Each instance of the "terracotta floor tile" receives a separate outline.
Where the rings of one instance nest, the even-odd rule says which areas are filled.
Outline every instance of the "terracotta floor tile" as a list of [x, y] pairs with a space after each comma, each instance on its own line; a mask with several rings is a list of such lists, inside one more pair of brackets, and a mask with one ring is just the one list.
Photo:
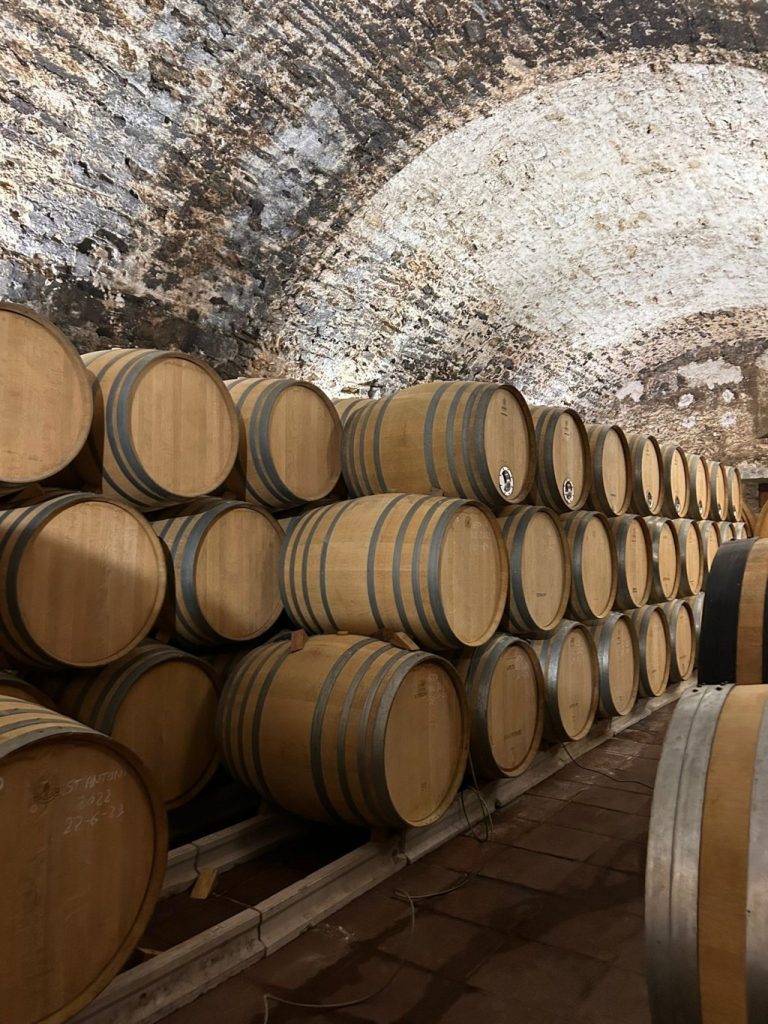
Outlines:
[[563, 808], [564, 803], [561, 799], [544, 796], [536, 793], [530, 792], [519, 797], [509, 806], [508, 810], [518, 817], [538, 821], [544, 821]]
[[[500, 946], [503, 940], [502, 935], [489, 928], [483, 928], [459, 919], [435, 913], [427, 908], [419, 911], [416, 917], [414, 931], [405, 928], [400, 934], [388, 937], [380, 946], [382, 952], [430, 971], [439, 971], [442, 976], [463, 982], [466, 976]], [[471, 898], [471, 888], [465, 890], [466, 898]]]
[[562, 898], [554, 898], [537, 913], [533, 914], [518, 926], [515, 933], [522, 938], [546, 944], [611, 963], [615, 960], [621, 944], [643, 932], [643, 920], [614, 907], [594, 907], [590, 891], [585, 891], [581, 900]]
[[[571, 1014], [594, 988], [597, 983], [609, 970], [608, 966], [594, 959], [538, 943], [519, 941], [499, 951], [469, 977], [470, 984], [486, 991], [499, 998], [510, 1000], [513, 1005], [518, 1000], [530, 1006], [539, 1006], [545, 1012]], [[603, 1024], [614, 1024], [608, 1017]]]
[[479, 876], [470, 880], [465, 887], [431, 902], [428, 907], [436, 912], [467, 921], [471, 923], [503, 931], [509, 930], [514, 924], [517, 908], [527, 903], [536, 893], [529, 889], [492, 878]]
[[[357, 899], [327, 919], [328, 926], [340, 928], [350, 942], [370, 942], [400, 926], [409, 919], [409, 910], [407, 902], [395, 898], [391, 893], [379, 892], [372, 892]], [[398, 875], [392, 881], [396, 882]]]
[[573, 797], [573, 803], [582, 803], [630, 814], [644, 814], [650, 812], [652, 794], [648, 791], [642, 792], [638, 791], [634, 792], [614, 786], [604, 786], [596, 785], [590, 788], [582, 790]]
[[549, 822], [545, 822], [519, 837], [514, 844], [516, 847], [577, 861], [585, 861], [604, 845], [604, 837], [576, 829], [560, 827]]
[[547, 824], [583, 830], [616, 839], [627, 839], [638, 841], [647, 837], [648, 819], [644, 816], [639, 816], [582, 803], [571, 802], [549, 818]]
[[541, 891], [555, 891], [569, 879], [583, 865], [569, 860], [515, 847], [506, 847], [484, 866], [482, 873], [486, 877], [498, 879], [518, 886]]
[[611, 969], [594, 987], [584, 1000], [578, 1011], [578, 1024], [647, 1024], [651, 1021], [645, 981], [641, 975], [631, 972]]
[[645, 842], [635, 842], [624, 840], [613, 840], [609, 839], [589, 857], [589, 863], [599, 865], [617, 871], [643, 874], [645, 869], [647, 847]]
[[481, 842], [472, 837], [464, 836], [459, 836], [428, 854], [424, 859], [425, 864], [435, 864], [455, 872], [472, 874], [480, 870], [488, 859], [493, 856], [497, 846], [492, 842]]
[[538, 784], [529, 791], [530, 795], [547, 797], [564, 801], [570, 800], [587, 788], [591, 781], [591, 776], [586, 783], [569, 781], [561, 777], [562, 772], [558, 772], [556, 775]]

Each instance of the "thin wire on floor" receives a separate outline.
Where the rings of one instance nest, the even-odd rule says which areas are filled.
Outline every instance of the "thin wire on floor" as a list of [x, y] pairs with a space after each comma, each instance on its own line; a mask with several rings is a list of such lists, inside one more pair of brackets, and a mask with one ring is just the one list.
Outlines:
[[[480, 789], [471, 755], [468, 760], [472, 784], [468, 789], [460, 791], [460, 803], [467, 826], [465, 835], [469, 834], [481, 844], [490, 841], [493, 835], [493, 814]], [[263, 1012], [261, 1024], [270, 1024], [270, 1004], [284, 1005], [298, 1008], [320, 1010], [338, 1010], [357, 1006], [370, 1001], [386, 990], [395, 980], [406, 963], [400, 962], [385, 982], [374, 990], [352, 1000], [335, 1003], [315, 1003], [292, 1000], [270, 993], [263, 993]], [[419, 905], [435, 898], [448, 895], [464, 887], [479, 874], [479, 866], [474, 872], [465, 872], [456, 883], [446, 889], [428, 893], [412, 894], [401, 888], [393, 889], [393, 897], [408, 904], [410, 919], [408, 939], [404, 952], [408, 949], [413, 941], [416, 923], [416, 913]], [[484, 825], [484, 834], [478, 835], [467, 811], [465, 799], [468, 792], [474, 792], [478, 799], [481, 811], [481, 820]]]
[[[600, 775], [614, 782], [619, 782], [616, 778], [608, 772], [595, 768], [591, 768], [584, 765], [573, 756], [567, 746], [563, 743], [562, 748], [565, 752], [573, 764], [584, 771]], [[652, 784], [636, 779], [627, 778], [622, 781], [643, 787], [653, 791], [654, 787]]]

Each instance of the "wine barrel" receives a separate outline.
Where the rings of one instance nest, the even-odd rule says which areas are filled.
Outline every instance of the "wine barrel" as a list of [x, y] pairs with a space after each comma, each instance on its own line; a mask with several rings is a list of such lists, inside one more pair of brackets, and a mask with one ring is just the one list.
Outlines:
[[290, 508], [323, 498], [333, 490], [339, 480], [341, 468], [341, 423], [333, 403], [320, 389], [311, 383], [289, 379], [239, 378], [225, 382], [234, 403], [239, 421], [240, 438], [236, 462], [226, 484], [228, 490], [237, 497], [273, 510]]
[[718, 535], [720, 546], [728, 542], [736, 540], [735, 524], [729, 521], [721, 521], [713, 524], [714, 527]]
[[317, 509], [290, 522], [281, 552], [280, 581], [282, 601], [292, 621], [309, 633], [328, 633], [343, 630], [370, 636], [384, 630], [402, 631], [432, 650], [482, 645], [493, 635], [500, 621], [508, 593], [507, 553], [497, 520], [479, 503], [457, 499], [412, 495], [374, 495]]
[[269, 643], [241, 659], [222, 692], [217, 728], [222, 759], [231, 774], [264, 798], [297, 815], [314, 820], [384, 827], [424, 826], [437, 819], [451, 803], [461, 782], [467, 760], [469, 723], [464, 688], [454, 668], [440, 657], [419, 651], [406, 651], [374, 639], [352, 635], [309, 637], [302, 650], [292, 652], [290, 641]]
[[719, 521], [727, 519], [728, 513], [728, 483], [725, 465], [710, 459], [709, 464], [710, 501], [709, 518], [714, 521]]
[[652, 541], [653, 567], [652, 583], [650, 599], [655, 603], [661, 603], [674, 599], [678, 592], [681, 577], [680, 546], [677, 533], [672, 521], [663, 517], [646, 517]]
[[563, 742], [581, 739], [590, 731], [597, 712], [599, 699], [599, 670], [597, 652], [590, 631], [581, 623], [565, 620], [550, 637], [530, 642], [540, 660], [544, 681], [545, 718], [544, 737], [552, 742]]
[[518, 506], [499, 513], [498, 519], [507, 550], [509, 569], [509, 587], [507, 603], [502, 622], [502, 628], [510, 633], [531, 636], [542, 636], [552, 631], [562, 619], [569, 600], [571, 584], [571, 561], [570, 550], [559, 517], [548, 508], [534, 506]]
[[374, 400], [366, 398], [346, 398], [332, 401], [339, 417], [343, 429], [350, 418], [363, 410]]
[[594, 623], [589, 627], [597, 652], [599, 671], [599, 716], [605, 718], [627, 715], [633, 708], [637, 699], [639, 683], [640, 659], [638, 636], [632, 620], [625, 613], [615, 612], [602, 621]]
[[588, 504], [591, 509], [602, 513], [607, 516], [618, 516], [626, 512], [629, 506], [632, 490], [632, 465], [627, 438], [622, 428], [616, 425], [587, 425], [587, 431], [591, 453], [591, 485]]
[[202, 659], [167, 645], [149, 641], [99, 672], [78, 673], [61, 682], [50, 681], [46, 687], [63, 713], [123, 744], [139, 756], [148, 769], [167, 808], [179, 807], [196, 795], [212, 777], [218, 763], [214, 725], [218, 700], [215, 670]]
[[685, 680], [693, 673], [696, 657], [696, 626], [693, 610], [685, 600], [679, 599], [659, 605], [666, 616], [670, 631], [670, 682], [675, 683]]
[[710, 520], [704, 520], [699, 523], [700, 532], [701, 532], [706, 565], [705, 579], [708, 574], [720, 546], [720, 534], [718, 528], [718, 524]]
[[688, 519], [674, 519], [670, 521], [677, 534], [679, 546], [680, 568], [680, 579], [678, 593], [682, 596], [692, 596], [700, 591], [704, 582], [706, 571], [706, 557], [703, 538], [698, 522]]
[[605, 618], [611, 610], [617, 593], [618, 573], [616, 550], [608, 519], [600, 513], [584, 511], [562, 515], [561, 519], [571, 553], [572, 575], [568, 612], [569, 617], [580, 620], [593, 620]]
[[690, 498], [690, 487], [688, 465], [686, 454], [680, 446], [673, 444], [667, 444], [661, 447], [664, 473], [664, 495], [662, 505], [662, 514], [671, 519], [685, 517]]
[[687, 460], [689, 483], [689, 501], [686, 517], [697, 520], [704, 520], [708, 518], [710, 506], [710, 474], [708, 461], [700, 455], [688, 455]]
[[531, 415], [522, 394], [510, 384], [438, 381], [409, 387], [387, 398], [369, 403], [366, 409], [346, 420], [342, 446], [342, 469], [349, 493], [354, 496], [393, 492], [434, 493], [479, 500], [492, 507], [522, 501], [529, 492], [533, 478], [535, 457]]
[[57, 710], [54, 701], [43, 691], [22, 679], [16, 673], [0, 671], [0, 696], [11, 697], [19, 701], [24, 701], [53, 710]]
[[221, 485], [232, 468], [237, 448], [237, 417], [226, 389], [217, 374], [201, 360], [182, 352], [139, 349], [116, 349], [86, 354], [82, 357], [93, 383], [94, 415], [90, 434], [74, 465], [84, 481], [109, 495], [146, 509], [167, 506], [212, 491]]
[[751, 536], [748, 524], [744, 521], [732, 523], [733, 529], [734, 539], [739, 540], [747, 539]]
[[630, 506], [632, 511], [643, 516], [656, 515], [661, 511], [664, 499], [664, 469], [662, 453], [658, 442], [655, 437], [631, 433], [628, 437], [633, 473], [632, 495]]
[[117, 743], [44, 707], [0, 695], [0, 800], [4, 825], [0, 831], [0, 859], [7, 883], [3, 886], [0, 955], [2, 978], [2, 1024], [46, 1024], [68, 1020], [112, 980], [137, 945], [154, 909], [166, 869], [167, 831], [165, 811], [139, 758]]
[[686, 599], [692, 613], [693, 617], [695, 633], [694, 644], [694, 669], [698, 664], [698, 655], [702, 616], [705, 596], [704, 592], [700, 591], [699, 593]]
[[609, 525], [613, 534], [617, 560], [617, 592], [613, 607], [617, 610], [627, 610], [645, 605], [649, 599], [652, 582], [653, 564], [653, 553], [650, 532], [644, 517], [635, 515], [627, 515], [609, 519]]
[[91, 426], [93, 405], [87, 373], [76, 349], [58, 329], [44, 317], [25, 307], [7, 302], [0, 302], [0, 364], [3, 368], [0, 384], [0, 493], [7, 493], [54, 475], [72, 461], [84, 444]]
[[591, 455], [589, 438], [581, 417], [572, 409], [556, 407], [535, 406], [531, 408], [536, 438], [536, 474], [532, 492], [533, 504], [545, 505], [561, 513], [580, 510], [588, 500], [591, 480]]
[[765, 895], [765, 853], [768, 842], [768, 686], [699, 687], [682, 696], [669, 725], [656, 778], [650, 825], [646, 873], [646, 966], [653, 1024], [763, 1024], [768, 1018], [768, 991], [765, 984], [765, 952], [768, 933], [768, 902]]
[[455, 666], [466, 687], [470, 726], [470, 753], [474, 769], [480, 777], [491, 780], [519, 775], [529, 766], [540, 746], [544, 722], [543, 677], [537, 656], [528, 643], [516, 637], [498, 634], [486, 644], [456, 659]]
[[668, 621], [661, 607], [657, 605], [648, 605], [627, 613], [633, 621], [638, 635], [640, 655], [640, 669], [639, 692], [642, 697], [652, 697], [659, 696], [667, 689], [671, 667], [671, 637]]
[[0, 510], [0, 644], [13, 660], [29, 665], [94, 667], [116, 659], [139, 643], [152, 627], [164, 598], [166, 579], [165, 561], [160, 543], [143, 517], [123, 504], [95, 494], [63, 493], [34, 505]]
[[170, 574], [167, 598], [158, 621], [159, 635], [167, 635], [186, 647], [203, 648], [223, 643], [242, 642], [259, 637], [276, 621], [282, 609], [278, 582], [279, 554], [284, 531], [268, 512], [247, 503], [206, 498], [198, 500], [180, 510], [174, 510], [173, 517], [158, 519], [151, 524], [166, 550]]
[[699, 681], [703, 684], [735, 683], [740, 684], [756, 684], [768, 682], [768, 539], [755, 538], [726, 544], [718, 552], [712, 565], [706, 587], [699, 644]]
[[727, 487], [727, 514], [729, 519], [733, 521], [742, 521], [743, 517], [743, 491], [741, 477], [739, 469], [733, 466], [725, 467]]

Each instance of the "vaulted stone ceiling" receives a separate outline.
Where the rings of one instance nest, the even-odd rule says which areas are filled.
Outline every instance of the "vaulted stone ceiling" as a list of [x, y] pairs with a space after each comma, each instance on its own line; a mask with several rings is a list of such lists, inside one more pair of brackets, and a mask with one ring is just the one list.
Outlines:
[[448, 374], [513, 380], [536, 402], [572, 403], [590, 418], [612, 418], [740, 463], [752, 475], [768, 475], [768, 444], [755, 439], [757, 374], [768, 373], [768, 81], [765, 62], [768, 11], [762, 2], [545, 2], [427, 3], [179, 0], [175, 3], [5, 0], [0, 29], [13, 43], [0, 54], [0, 206], [0, 293], [45, 310], [85, 349], [126, 342], [199, 350], [228, 377], [239, 372], [290, 373], [316, 380], [335, 394], [373, 394], [410, 381]]

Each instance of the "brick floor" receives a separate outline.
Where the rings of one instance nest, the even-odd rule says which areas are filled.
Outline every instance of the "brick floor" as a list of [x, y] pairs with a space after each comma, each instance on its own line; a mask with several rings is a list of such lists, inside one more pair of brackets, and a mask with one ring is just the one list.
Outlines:
[[[262, 1024], [264, 993], [324, 1006], [314, 1010], [271, 1004], [269, 1024], [530, 1024], [650, 1024], [643, 965], [643, 870], [652, 785], [672, 707], [668, 707], [568, 766], [495, 815], [495, 830], [489, 843], [462, 835], [409, 867], [263, 961], [165, 1019], [165, 1024]], [[422, 904], [411, 932], [409, 906], [392, 895], [396, 888], [416, 894], [453, 889]], [[229, 893], [243, 897], [256, 874], [250, 866], [235, 876]], [[332, 1009], [330, 1004], [346, 1003], [380, 989], [362, 1004]], [[173, 933], [171, 912], [161, 918], [164, 932]], [[221, 909], [214, 903], [206, 913], [215, 920]]]

